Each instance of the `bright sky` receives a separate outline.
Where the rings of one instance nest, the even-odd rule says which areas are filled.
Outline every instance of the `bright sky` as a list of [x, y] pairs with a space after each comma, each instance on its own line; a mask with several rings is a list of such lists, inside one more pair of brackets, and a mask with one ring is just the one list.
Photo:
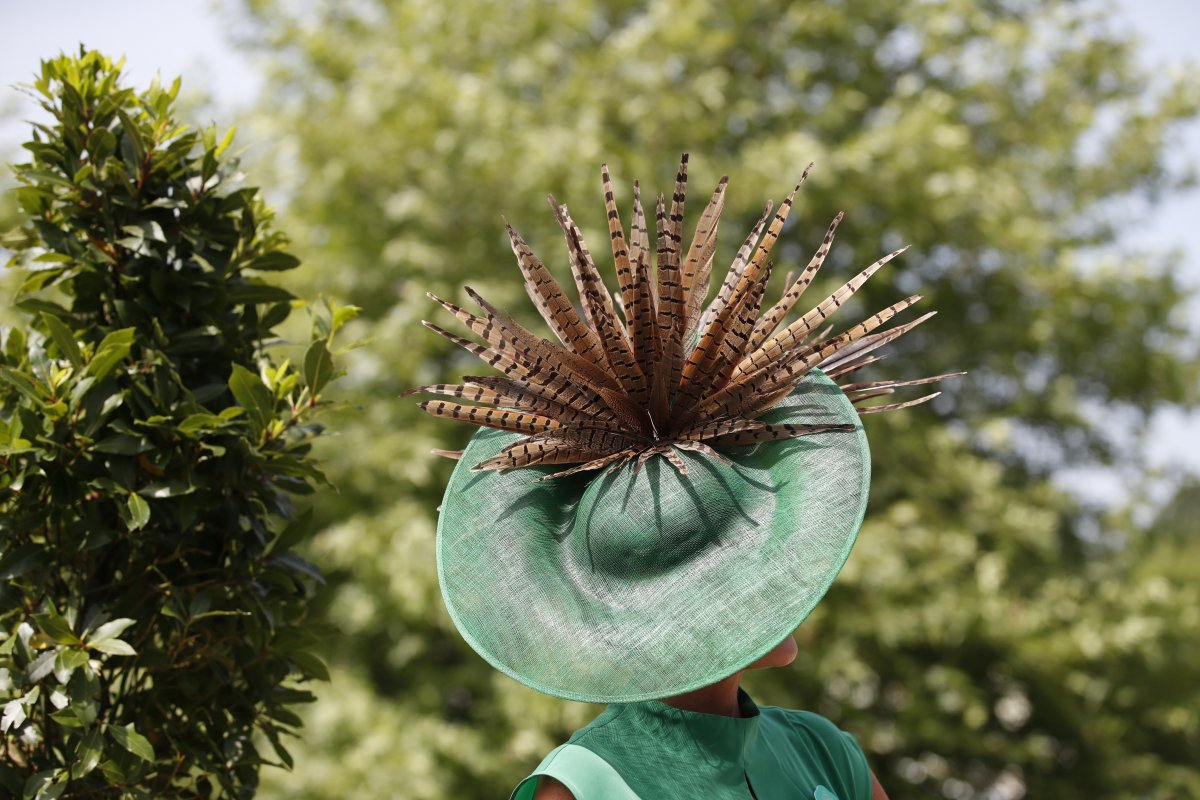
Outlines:
[[[0, 49], [0, 153], [9, 155], [27, 132], [20, 120], [30, 115], [30, 104], [10, 87], [29, 80], [40, 59], [77, 48], [81, 41], [112, 55], [126, 54], [126, 71], [134, 85], [143, 85], [160, 73], [166, 80], [182, 74], [185, 95], [211, 96], [213, 110], [224, 118], [215, 120], [224, 127], [237, 119], [236, 107], [253, 103], [260, 82], [257, 71], [230, 43], [230, 4], [205, 0], [174, 0], [170, 5], [150, 0], [0, 0], [0, 19], [7, 34]], [[1200, 0], [1117, 0], [1116, 5], [1128, 24], [1144, 38], [1146, 63], [1161, 70], [1196, 54], [1195, 39], [1200, 30]], [[1200, 288], [1200, 244], [1191, 235], [1200, 216], [1200, 190], [1170, 200], [1128, 240], [1131, 244], [1150, 243], [1157, 247], [1178, 248], [1186, 255], [1181, 269], [1189, 283]], [[1170, 477], [1185, 467], [1200, 474], [1200, 413], [1186, 414], [1167, 411], [1155, 416], [1152, 427], [1150, 451], [1154, 462]], [[1120, 480], [1089, 471], [1064, 477], [1065, 482], [1089, 497], [1100, 498], [1120, 489]], [[1200, 124], [1193, 124], [1178, 143], [1180, 160], [1200, 164]], [[1194, 328], [1200, 333], [1200, 320], [1193, 318]]]

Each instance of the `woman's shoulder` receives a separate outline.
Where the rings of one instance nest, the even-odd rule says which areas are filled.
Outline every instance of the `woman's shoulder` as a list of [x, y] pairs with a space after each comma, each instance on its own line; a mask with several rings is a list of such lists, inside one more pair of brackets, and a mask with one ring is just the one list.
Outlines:
[[568, 800], [580, 796], [583, 787], [587, 787], [589, 796], [602, 797], [608, 800], [640, 800], [619, 773], [606, 761], [590, 749], [568, 742], [552, 751], [542, 762], [513, 792], [511, 800]]
[[772, 706], [761, 706], [760, 710], [764, 724], [784, 728], [792, 732], [820, 738], [833, 740], [850, 736], [847, 732], [838, 727], [834, 722], [816, 712]]
[[541, 776], [538, 780], [535, 794], [533, 796], [533, 800], [576, 800], [574, 794], [565, 786], [560, 782], [554, 778], [549, 776]]
[[760, 709], [762, 716], [762, 732], [767, 745], [784, 762], [793, 761], [837, 781], [840, 788], [839, 797], [869, 797], [871, 793], [871, 773], [864, 751], [855, 737], [824, 716], [811, 711], [765, 706]]

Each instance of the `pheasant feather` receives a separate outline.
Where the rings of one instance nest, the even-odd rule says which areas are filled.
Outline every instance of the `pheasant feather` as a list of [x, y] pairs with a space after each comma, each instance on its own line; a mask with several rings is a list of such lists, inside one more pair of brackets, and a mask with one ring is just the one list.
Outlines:
[[[704, 310], [716, 248], [717, 228], [726, 200], [727, 178], [722, 178], [700, 216], [686, 253], [683, 243], [688, 158], [683, 155], [669, 203], [660, 194], [656, 209], [656, 246], [653, 252], [639, 185], [635, 180], [629, 230], [622, 223], [607, 164], [600, 169], [617, 290], [607, 288], [567, 207], [549, 199], [564, 236], [582, 314], [565, 295], [560, 284], [511, 226], [505, 226], [530, 299], [558, 341], [538, 336], [467, 288], [481, 315], [430, 295], [481, 341], [472, 341], [426, 321], [425, 326], [476, 356], [502, 374], [465, 378], [461, 384], [433, 384], [406, 391], [442, 397], [419, 404], [428, 414], [520, 434], [496, 455], [472, 466], [476, 470], [505, 470], [536, 466], [567, 466], [540, 476], [541, 481], [632, 463], [635, 470], [657, 455], [685, 474], [684, 450], [730, 464], [722, 450], [811, 435], [839, 435], [855, 430], [849, 424], [769, 424], [757, 418], [791, 395], [805, 375], [818, 368], [831, 378], [844, 382], [839, 388], [854, 405], [963, 374], [957, 372], [916, 379], [845, 382], [848, 376], [883, 358], [874, 352], [930, 318], [934, 312], [892, 327], [893, 318], [920, 300], [919, 294], [908, 297], [831, 336], [830, 317], [903, 248], [885, 255], [790, 323], [787, 318], [826, 260], [843, 214], [837, 214], [805, 268], [787, 276], [780, 299], [762, 311], [773, 251], [811, 165], [776, 211], [770, 203], [741, 245], [712, 303]], [[911, 407], [936, 398], [935, 392], [914, 399], [856, 409], [863, 415]], [[459, 451], [436, 451], [451, 458]]]

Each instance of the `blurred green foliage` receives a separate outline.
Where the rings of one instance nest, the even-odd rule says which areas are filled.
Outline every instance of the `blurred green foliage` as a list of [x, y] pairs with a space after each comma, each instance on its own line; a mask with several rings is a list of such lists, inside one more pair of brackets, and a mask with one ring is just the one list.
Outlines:
[[14, 304], [24, 324], [4, 329], [0, 348], [0, 796], [43, 799], [99, 796], [130, 798], [250, 797], [263, 764], [291, 762], [285, 746], [302, 723], [294, 708], [312, 699], [306, 681], [329, 677], [315, 649], [323, 628], [308, 613], [320, 574], [294, 550], [313, 528], [293, 501], [326, 481], [309, 452], [328, 406], [320, 394], [335, 375], [329, 342], [353, 309], [318, 320], [302, 364], [274, 361], [264, 348], [299, 301], [269, 278], [298, 264], [255, 188], [240, 186], [236, 160], [225, 155], [234, 131], [196, 130], [176, 121], [174, 103], [180, 83], [139, 93], [123, 85], [119, 63], [83, 50], [44, 62], [30, 89], [48, 116], [25, 145], [28, 161], [15, 166], [19, 226], [3, 239], [21, 281]]
[[[335, 679], [309, 713], [309, 733], [292, 775], [271, 774], [264, 794], [279, 797], [497, 798], [595, 709], [539, 696], [494, 672], [458, 638], [439, 600], [434, 567], [434, 513], [450, 466], [427, 451], [461, 446], [465, 431], [423, 420], [400, 390], [479, 369], [417, 324], [435, 311], [424, 290], [455, 299], [464, 281], [533, 324], [501, 226], [502, 213], [563, 276], [567, 255], [541, 198], [549, 191], [569, 204], [591, 241], [604, 241], [598, 164], [611, 165], [626, 209], [632, 177], [654, 192], [669, 186], [679, 152], [691, 152], [691, 184], [702, 197], [722, 173], [732, 175], [718, 261], [726, 263], [768, 196], [782, 197], [809, 159], [817, 163], [781, 243], [779, 275], [806, 260], [836, 210], [848, 212], [823, 280], [832, 284], [904, 241], [914, 244], [892, 275], [901, 290], [922, 290], [941, 316], [913, 333], [875, 373], [879, 378], [967, 369], [971, 374], [926, 408], [869, 419], [876, 481], [857, 552], [825, 602], [801, 629], [800, 663], [748, 679], [761, 702], [816, 709], [857, 734], [891, 797], [1200, 797], [1199, 585], [1192, 532], [1166, 538], [1120, 514], [1096, 515], [1048, 481], [1058, 467], [1139, 461], [1140, 422], [1163, 403], [1195, 404], [1200, 367], [1181, 312], [1185, 291], [1169, 261], [1114, 245], [1137, 201], [1166, 197], [1184, 178], [1168, 167], [1173, 130], [1198, 112], [1196, 82], [1153, 80], [1138, 64], [1134, 44], [1103, 6], [1069, 0], [855, 0], [776, 4], [699, 2], [303, 2], [246, 0], [256, 26], [237, 28], [268, 60], [269, 79], [258, 124], [269, 147], [258, 168], [273, 169], [300, 252], [326, 267], [298, 277], [366, 309], [358, 325], [376, 341], [354, 361], [346, 397], [359, 408], [328, 457], [342, 495], [315, 508], [323, 527], [309, 553], [333, 574], [326, 614], [341, 630], [331, 646]], [[883, 282], [866, 290], [862, 308], [883, 308], [896, 292]]]

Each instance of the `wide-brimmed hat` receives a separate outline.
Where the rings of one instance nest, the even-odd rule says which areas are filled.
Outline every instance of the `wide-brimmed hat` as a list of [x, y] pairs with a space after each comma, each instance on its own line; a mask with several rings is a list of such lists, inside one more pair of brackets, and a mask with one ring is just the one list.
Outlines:
[[568, 210], [550, 199], [567, 242], [582, 315], [511, 226], [508, 231], [531, 298], [559, 342], [536, 335], [468, 289], [480, 315], [434, 297], [482, 340], [472, 341], [425, 323], [503, 373], [411, 390], [444, 396], [421, 404], [428, 413], [482, 426], [462, 453], [437, 452], [459, 459], [442, 502], [437, 545], [439, 580], [448, 611], [467, 642], [496, 668], [540, 692], [591, 702], [627, 702], [675, 695], [712, 683], [750, 664], [790, 634], [818, 603], [847, 559], [861, 523], [868, 495], [870, 459], [859, 414], [908, 407], [936, 396], [862, 408], [854, 404], [944, 377], [851, 384], [846, 377], [877, 358], [873, 352], [933, 314], [885, 330], [887, 322], [921, 298], [911, 296], [831, 337], [825, 321], [877, 270], [902, 251], [887, 254], [793, 322], [785, 318], [824, 262], [841, 215], [836, 217], [808, 266], [787, 278], [780, 300], [762, 312], [772, 247], [788, 216], [795, 190], [773, 215], [771, 204], [743, 243], [714, 301], [704, 309], [726, 183], [723, 178], [697, 223], [691, 246], [682, 250], [686, 155], [670, 202], [659, 196], [654, 259], [636, 183], [629, 234], [620, 221], [606, 167], [602, 172], [619, 293], [610, 295]]

